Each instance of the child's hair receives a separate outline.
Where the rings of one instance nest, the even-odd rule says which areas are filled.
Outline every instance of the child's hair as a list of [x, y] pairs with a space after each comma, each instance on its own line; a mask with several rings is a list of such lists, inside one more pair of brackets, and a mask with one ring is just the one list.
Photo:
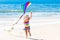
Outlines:
[[25, 18], [30, 16], [28, 15], [26, 15]]
[[28, 16], [30, 15], [25, 15]]
[[29, 17], [29, 15], [24, 16], [27, 17]]

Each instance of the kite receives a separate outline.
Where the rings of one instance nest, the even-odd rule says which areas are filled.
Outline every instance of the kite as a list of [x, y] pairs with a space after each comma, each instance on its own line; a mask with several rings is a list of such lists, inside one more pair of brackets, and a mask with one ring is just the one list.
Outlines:
[[18, 22], [26, 12], [26, 10], [31, 4], [31, 2], [26, 2], [26, 4], [22, 7], [23, 9], [23, 13], [19, 19], [16, 23], [17, 25]]
[[20, 18], [26, 13], [26, 9], [31, 5], [31, 2], [26, 2], [26, 3], [23, 7], [22, 5], [23, 13], [23, 14]]
[[24, 10], [24, 15], [26, 11], [26, 10], [31, 4], [31, 2], [27, 2], [25, 5]]

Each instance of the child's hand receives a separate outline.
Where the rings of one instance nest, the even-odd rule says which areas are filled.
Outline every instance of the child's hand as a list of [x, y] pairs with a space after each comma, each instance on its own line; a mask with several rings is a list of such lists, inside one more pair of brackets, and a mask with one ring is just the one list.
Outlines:
[[32, 12], [31, 13], [32, 15]]
[[32, 17], [32, 12], [30, 13], [31, 15]]

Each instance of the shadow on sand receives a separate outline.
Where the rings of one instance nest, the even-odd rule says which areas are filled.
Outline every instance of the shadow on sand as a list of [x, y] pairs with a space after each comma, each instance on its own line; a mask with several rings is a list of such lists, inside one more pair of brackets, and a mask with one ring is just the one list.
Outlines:
[[44, 39], [40, 39], [32, 38], [28, 38], [31, 40], [42, 40]]

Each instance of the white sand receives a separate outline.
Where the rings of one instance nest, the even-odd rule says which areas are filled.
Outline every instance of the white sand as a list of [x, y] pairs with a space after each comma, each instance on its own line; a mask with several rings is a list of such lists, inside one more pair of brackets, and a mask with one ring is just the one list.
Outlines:
[[[31, 34], [33, 35], [31, 37], [29, 37], [30, 39], [27, 39], [25, 38], [25, 34], [23, 28], [24, 28], [23, 22], [20, 20], [18, 24], [14, 26], [15, 29], [12, 31], [10, 33], [8, 32], [6, 30], [10, 29], [12, 27], [12, 25], [9, 25], [15, 23], [16, 21], [13, 20], [13, 19], [10, 19], [10, 21], [7, 21], [7, 19], [4, 20], [4, 19], [1, 19], [1, 21], [0, 21], [0, 40], [60, 40], [60, 18], [37, 18], [37, 19], [34, 19], [32, 18], [32, 20], [30, 21], [30, 26], [31, 26]], [[9, 20], [9, 19], [8, 20]]]

